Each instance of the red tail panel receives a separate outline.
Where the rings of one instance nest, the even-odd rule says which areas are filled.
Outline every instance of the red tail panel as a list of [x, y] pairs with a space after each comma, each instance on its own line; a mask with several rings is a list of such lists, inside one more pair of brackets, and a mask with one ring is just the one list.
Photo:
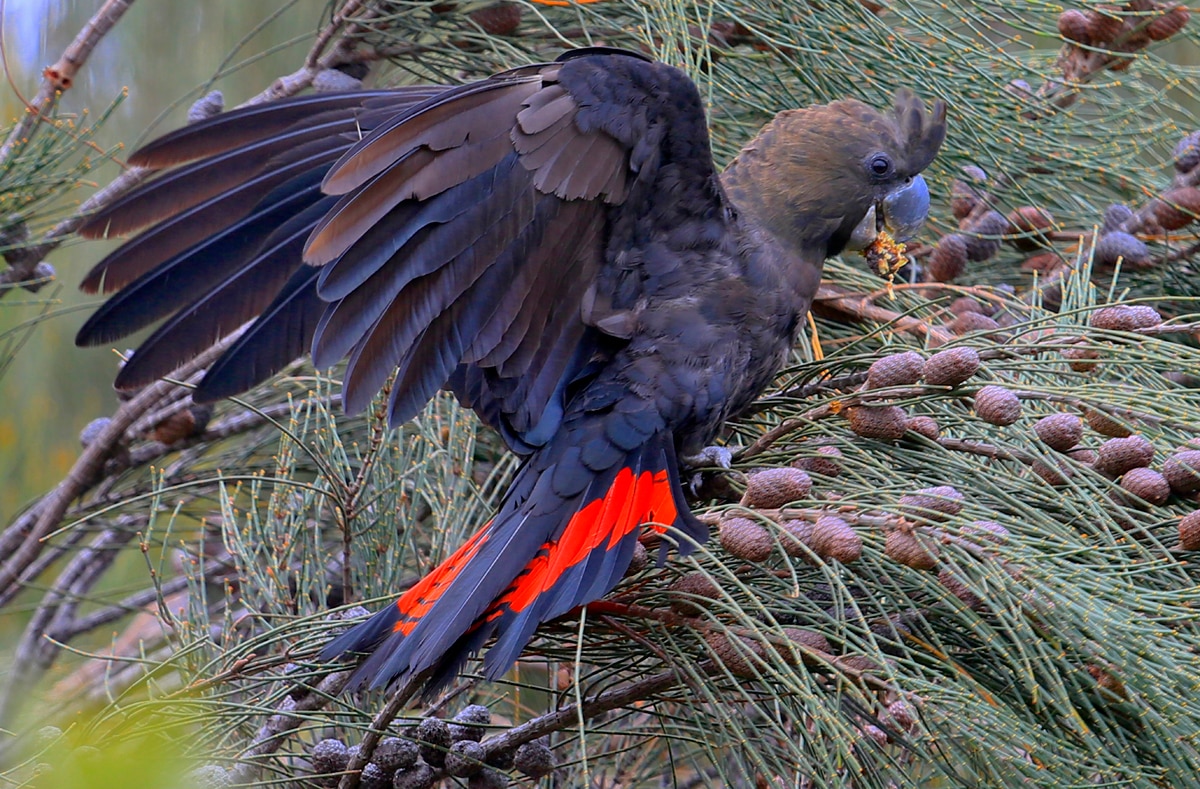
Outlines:
[[554, 586], [566, 571], [586, 560], [599, 547], [610, 550], [643, 523], [653, 522], [661, 529], [674, 522], [676, 513], [667, 471], [643, 472], [635, 478], [630, 468], [623, 468], [603, 497], [595, 500], [575, 514], [564, 529], [559, 540], [543, 544], [538, 554], [518, 577], [508, 592], [495, 602], [493, 618], [505, 607], [513, 611], [522, 611], [539, 596]]
[[406, 592], [395, 604], [400, 618], [393, 626], [393, 632], [408, 635], [420, 620], [425, 616], [477, 553], [486, 540], [491, 525], [490, 521], [453, 554]]

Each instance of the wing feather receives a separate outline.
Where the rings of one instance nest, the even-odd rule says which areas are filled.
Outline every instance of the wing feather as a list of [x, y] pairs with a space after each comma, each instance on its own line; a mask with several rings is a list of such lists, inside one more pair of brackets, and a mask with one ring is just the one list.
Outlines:
[[422, 147], [435, 151], [447, 150], [462, 145], [472, 131], [495, 128], [497, 118], [511, 117], [523, 101], [539, 89], [542, 78], [539, 74], [518, 80], [489, 79], [432, 98], [399, 114], [347, 153], [331, 170], [323, 186], [328, 194], [345, 194], [360, 187], [385, 170], [411, 150]]
[[318, 93], [235, 109], [186, 126], [155, 139], [130, 156], [129, 163], [135, 166], [157, 169], [176, 165], [183, 162], [211, 157], [229, 150], [286, 132], [295, 124], [304, 122], [322, 113], [339, 110], [353, 110], [364, 103], [373, 101], [394, 104], [414, 103], [441, 92], [446, 88], [422, 86], [410, 88], [332, 93]]
[[83, 290], [111, 292], [126, 286], [135, 278], [159, 266], [195, 244], [204, 244], [212, 237], [223, 235], [264, 201], [271, 201], [274, 188], [288, 183], [295, 177], [328, 163], [344, 145], [338, 138], [313, 142], [314, 150], [306, 151], [307, 155], [279, 168], [272, 168], [247, 179], [235, 187], [171, 216], [120, 247], [91, 270], [82, 284]]
[[[470, 85], [318, 96], [240, 110], [201, 122], [149, 144], [133, 161], [154, 168], [182, 163], [91, 223], [88, 232], [123, 231], [158, 221], [95, 268], [85, 287], [124, 290], [96, 317], [84, 340], [102, 342], [165, 317], [121, 380], [133, 386], [199, 352], [207, 344], [263, 311], [202, 382], [198, 397], [228, 395], [289, 363], [299, 341], [310, 342], [314, 360], [322, 368], [349, 354], [344, 403], [355, 411], [398, 369], [389, 413], [403, 419], [453, 376], [470, 390], [473, 403], [523, 452], [550, 439], [563, 417], [565, 402], [629, 337], [594, 316], [627, 312], [662, 275], [619, 254], [639, 241], [638, 221], [662, 208], [654, 202], [659, 169], [670, 162], [672, 184], [683, 179], [712, 206], [692, 201], [688, 210], [717, 215], [719, 206], [699, 95], [683, 73], [631, 54], [597, 49], [572, 54], [560, 62], [522, 67]], [[696, 134], [699, 138], [672, 142], [671, 134]]]
[[332, 121], [289, 130], [274, 137], [254, 141], [243, 146], [172, 170], [151, 181], [144, 187], [114, 202], [89, 219], [80, 232], [86, 237], [123, 235], [153, 224], [223, 193], [245, 182], [248, 173], [259, 173], [269, 161], [308, 142], [335, 140], [339, 133], [353, 127], [352, 122], [340, 118]]
[[[184, 360], [192, 358], [245, 323], [261, 315], [301, 265], [300, 251], [314, 223], [327, 208], [331, 198], [316, 201], [273, 234], [263, 245], [260, 253], [235, 269], [201, 296], [192, 299], [156, 329], [121, 370], [115, 383], [119, 390], [145, 385], [171, 372]], [[301, 354], [307, 345], [306, 341], [299, 345]]]
[[300, 266], [267, 308], [245, 332], [221, 356], [208, 371], [192, 395], [194, 402], [212, 402], [241, 393], [278, 372], [304, 354], [310, 342], [323, 304], [316, 291], [316, 269]]
[[[310, 173], [299, 176], [296, 184], [276, 201], [266, 201], [256, 210], [194, 246], [158, 264], [127, 285], [92, 315], [80, 330], [77, 340], [81, 345], [93, 345], [110, 342], [140, 329], [189, 303], [197, 293], [204, 294], [211, 286], [247, 265], [245, 261], [277, 229], [321, 199], [319, 180]], [[109, 269], [126, 276], [133, 267], [127, 258]]]
[[[327, 311], [313, 349], [319, 363], [339, 359], [366, 336], [366, 327], [379, 321], [385, 309], [394, 313], [393, 319], [413, 326], [403, 337], [394, 337], [390, 344], [402, 348], [461, 290], [450, 291], [451, 273], [447, 267], [462, 268], [462, 262], [489, 264], [488, 248], [501, 249], [531, 221], [534, 205], [518, 198], [524, 184], [519, 172], [514, 174], [511, 160], [505, 170], [514, 177], [495, 176], [465, 183], [424, 204], [408, 204], [418, 208], [416, 215], [394, 229], [411, 241], [402, 260], [376, 269], [363, 287], [347, 288], [343, 278], [334, 278], [331, 287], [323, 274], [320, 286], [323, 298], [331, 297], [327, 289], [343, 296]], [[395, 301], [411, 283], [414, 293], [426, 293], [440, 284], [445, 291], [436, 312], [413, 314], [413, 300]], [[451, 225], [438, 219], [461, 216], [465, 220]], [[394, 331], [401, 323], [393, 323], [387, 331]], [[423, 223], [415, 233], [413, 225]], [[398, 352], [391, 361], [400, 359]]]

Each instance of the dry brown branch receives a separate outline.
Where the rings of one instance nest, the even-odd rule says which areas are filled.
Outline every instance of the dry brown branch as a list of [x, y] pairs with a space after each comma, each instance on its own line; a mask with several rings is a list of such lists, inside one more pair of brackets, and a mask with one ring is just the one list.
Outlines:
[[783, 437], [802, 428], [807, 424], [813, 421], [830, 417], [842, 413], [846, 408], [857, 404], [924, 396], [945, 391], [943, 387], [913, 386], [911, 387], [892, 387], [880, 390], [862, 390], [848, 395], [837, 401], [812, 408], [797, 416], [788, 418], [769, 430], [749, 445], [734, 453], [735, 458], [742, 459], [753, 457], [767, 450]]
[[73, 530], [49, 549], [44, 551], [37, 559], [27, 567], [18, 583], [0, 591], [0, 607], [7, 606], [18, 593], [30, 582], [37, 578], [53, 564], [78, 545], [88, 534], [85, 530]]
[[312, 711], [322, 708], [333, 698], [342, 692], [351, 675], [351, 671], [340, 671], [328, 675], [312, 690], [296, 699], [287, 696], [277, 707], [278, 712], [268, 718], [256, 733], [248, 748], [242, 752], [241, 759], [236, 767], [230, 771], [230, 784], [244, 784], [254, 781], [260, 769], [253, 759], [273, 753], [282, 745], [286, 735], [298, 727], [302, 720], [295, 713]]
[[[184, 575], [164, 581], [159, 587], [148, 588], [127, 597], [117, 602], [66, 623], [47, 635], [51, 638], [64, 643], [79, 635], [115, 621], [126, 615], [137, 611], [153, 603], [161, 597], [168, 597], [187, 588], [191, 580]], [[227, 560], [217, 560], [209, 559], [206, 564], [205, 580], [211, 582], [231, 574], [233, 565]]]
[[897, 313], [874, 304], [869, 294], [856, 293], [826, 282], [821, 285], [814, 299], [813, 310], [819, 314], [826, 315], [832, 313], [841, 318], [847, 317], [861, 321], [872, 321], [891, 325], [895, 330], [909, 333], [922, 338], [928, 338], [938, 345], [949, 341], [953, 338], [943, 330], [919, 319]]
[[116, 24], [132, 4], [134, 0], [108, 0], [88, 21], [55, 63], [44, 70], [41, 86], [32, 101], [27, 104], [25, 112], [0, 149], [0, 164], [6, 162], [14, 153], [27, 145], [34, 133], [38, 122], [46, 119], [46, 114], [54, 105], [60, 96], [73, 85], [75, 77], [99, 42]]
[[27, 625], [17, 646], [4, 692], [0, 696], [0, 721], [11, 721], [23, 693], [52, 663], [59, 651], [59, 645], [44, 637], [49, 631], [70, 621], [80, 601], [117, 557], [121, 547], [131, 540], [139, 523], [145, 523], [145, 517], [129, 519], [100, 533], [87, 548], [77, 553], [57, 577]]
[[[105, 462], [124, 439], [128, 430], [143, 414], [177, 389], [179, 384], [174, 381], [162, 380], [148, 386], [118, 408], [109, 422], [89, 446], [85, 448], [65, 478], [48, 494], [27, 511], [0, 535], [0, 553], [9, 557], [0, 569], [0, 595], [16, 583], [43, 550], [45, 537], [51, 533], [62, 520], [72, 502], [99, 481]], [[222, 353], [241, 333], [235, 332], [194, 359], [177, 372], [178, 379], [185, 380], [195, 377]]]
[[359, 751], [346, 767], [346, 773], [339, 782], [338, 789], [355, 789], [359, 786], [362, 769], [370, 760], [377, 745], [390, 724], [421, 687], [431, 671], [427, 671], [410, 677], [408, 681], [396, 689], [384, 707], [372, 721], [371, 728], [364, 737], [360, 745]]
[[[129, 452], [127, 463], [105, 464], [105, 476], [85, 502], [88, 510], [100, 509], [127, 500], [130, 496], [151, 491], [138, 489], [124, 490], [118, 495], [108, 495], [104, 488], [106, 484], [112, 484], [121, 472], [148, 465], [165, 456], [182, 450], [186, 454], [190, 448], [203, 448], [217, 441], [239, 435], [262, 426], [271, 420], [286, 416], [291, 411], [291, 403], [283, 402], [259, 411], [242, 412], [231, 415], [213, 424], [203, 433], [176, 444], [168, 445], [155, 441], [146, 442]], [[18, 582], [0, 590], [0, 606], [4, 606], [29, 583], [78, 543], [87, 533], [82, 530], [71, 530], [65, 538], [43, 553], [23, 571]], [[22, 528], [26, 527], [43, 505], [40, 501], [0, 535], [0, 540], [19, 541]], [[168, 468], [159, 484], [170, 485], [182, 480]], [[84, 507], [72, 507], [65, 515], [79, 514]], [[341, 397], [334, 396], [331, 405], [336, 406]], [[187, 467], [190, 463], [177, 464]]]
[[267, 88], [240, 106], [249, 106], [289, 97], [311, 86], [315, 77], [321, 72], [356, 60], [350, 57], [364, 24], [379, 14], [375, 8], [364, 8], [362, 0], [348, 0], [344, 6], [318, 34], [305, 59], [305, 65], [292, 73], [278, 78]]
[[[334, 15], [330, 23], [318, 33], [304, 64], [311, 69], [318, 66], [322, 54], [332, 38], [363, 6], [362, 0], [348, 0]], [[344, 46], [346, 38], [342, 37], [334, 48]], [[368, 11], [364, 16], [364, 20], [376, 14], [374, 11]], [[357, 32], [357, 24], [352, 32]]]
[[[577, 725], [580, 719], [588, 720], [606, 712], [652, 697], [684, 683], [687, 679], [676, 670], [669, 669], [622, 687], [600, 693], [580, 705], [570, 704], [514, 727], [500, 735], [486, 740], [482, 744], [487, 758], [532, 741], [553, 732]], [[705, 660], [693, 666], [696, 671], [705, 674], [715, 673], [719, 668], [714, 660]]]
[[948, 449], [1000, 460], [1007, 460], [1020, 462], [1031, 467], [1038, 462], [1036, 458], [1028, 453], [1011, 447], [1006, 448], [979, 441], [949, 438], [938, 438], [937, 443]]
[[824, 405], [809, 410], [803, 414], [783, 420], [780, 424], [769, 430], [749, 445], [735, 453], [735, 457], [742, 460], [753, 457], [765, 451], [771, 447], [781, 438], [800, 429], [809, 422], [832, 415], [834, 411], [830, 405]]
[[[359, 18], [353, 15], [363, 7], [361, 0], [349, 0], [340, 12], [320, 31], [305, 60], [305, 65], [293, 73], [277, 78], [266, 89], [238, 106], [245, 107], [292, 96], [311, 86], [314, 78], [322, 71], [355, 60], [351, 55], [363, 22], [375, 15], [376, 11], [368, 8]], [[127, 167], [118, 177], [84, 201], [73, 215], [58, 223], [43, 236], [41, 243], [25, 249], [18, 261], [12, 261], [5, 280], [14, 283], [24, 282], [32, 278], [39, 263], [82, 225], [87, 216], [118, 199], [146, 180], [154, 171], [146, 168]], [[53, 69], [65, 63], [74, 63], [69, 73], [73, 75], [102, 35], [108, 31], [133, 0], [110, 0], [80, 33]], [[31, 126], [43, 113], [31, 108], [22, 122]], [[11, 144], [17, 138], [18, 127], [0, 152], [0, 163], [8, 155]], [[93, 23], [105, 13], [106, 8], [121, 6], [120, 13], [110, 11], [103, 21], [111, 20], [107, 26]], [[86, 48], [73, 52], [73, 48], [81, 42]], [[44, 81], [38, 100], [47, 89]], [[0, 298], [7, 291], [0, 288]], [[372, 58], [358, 57], [359, 61]]]

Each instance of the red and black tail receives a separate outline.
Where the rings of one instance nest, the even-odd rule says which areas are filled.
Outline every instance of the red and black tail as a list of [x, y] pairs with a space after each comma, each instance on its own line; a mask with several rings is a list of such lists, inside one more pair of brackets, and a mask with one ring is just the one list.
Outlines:
[[378, 688], [433, 669], [426, 690], [432, 690], [452, 679], [466, 659], [494, 635], [496, 640], [484, 659], [484, 673], [494, 680], [515, 662], [539, 624], [601, 597], [619, 582], [632, 558], [641, 524], [663, 531], [674, 526], [699, 543], [708, 530], [693, 517], [685, 504], [679, 482], [673, 441], [668, 433], [657, 433], [632, 451], [620, 453], [612, 466], [599, 470], [586, 466], [587, 448], [576, 441], [559, 441], [531, 457], [519, 473], [494, 519], [392, 605], [332, 641], [320, 655], [325, 660], [350, 652], [370, 652], [350, 684]]

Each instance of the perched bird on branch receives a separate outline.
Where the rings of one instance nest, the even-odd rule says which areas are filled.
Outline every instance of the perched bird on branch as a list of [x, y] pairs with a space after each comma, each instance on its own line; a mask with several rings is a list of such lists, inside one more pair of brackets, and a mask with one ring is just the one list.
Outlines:
[[643, 527], [667, 533], [683, 552], [706, 538], [708, 530], [689, 513], [680, 484], [679, 458], [697, 454], [767, 386], [782, 365], [813, 298], [826, 257], [871, 241], [885, 226], [902, 239], [916, 233], [929, 209], [923, 171], [945, 137], [945, 108], [901, 91], [887, 114], [852, 100], [779, 113], [720, 176], [714, 168], [700, 92], [684, 72], [633, 53], [594, 47], [466, 85], [320, 94], [225, 113], [164, 136], [132, 155], [130, 164], [170, 170], [90, 218], [84, 236], [119, 235], [153, 225], [97, 264], [83, 288], [116, 293], [79, 331], [79, 345], [105, 344], [165, 318], [123, 368], [116, 386], [133, 389], [154, 381], [251, 319], [255, 320], [211, 368], [192, 397], [202, 403], [244, 391], [310, 350], [319, 369], [350, 356], [344, 380], [345, 409], [360, 412], [394, 372], [388, 412], [392, 425], [413, 418], [439, 388], [449, 388], [525, 460], [493, 519], [390, 607], [333, 640], [323, 656], [368, 652], [355, 677], [373, 688], [416, 677], [436, 688], [490, 639], [483, 670], [492, 679], [511, 667], [539, 624], [605, 595], [625, 573]]

